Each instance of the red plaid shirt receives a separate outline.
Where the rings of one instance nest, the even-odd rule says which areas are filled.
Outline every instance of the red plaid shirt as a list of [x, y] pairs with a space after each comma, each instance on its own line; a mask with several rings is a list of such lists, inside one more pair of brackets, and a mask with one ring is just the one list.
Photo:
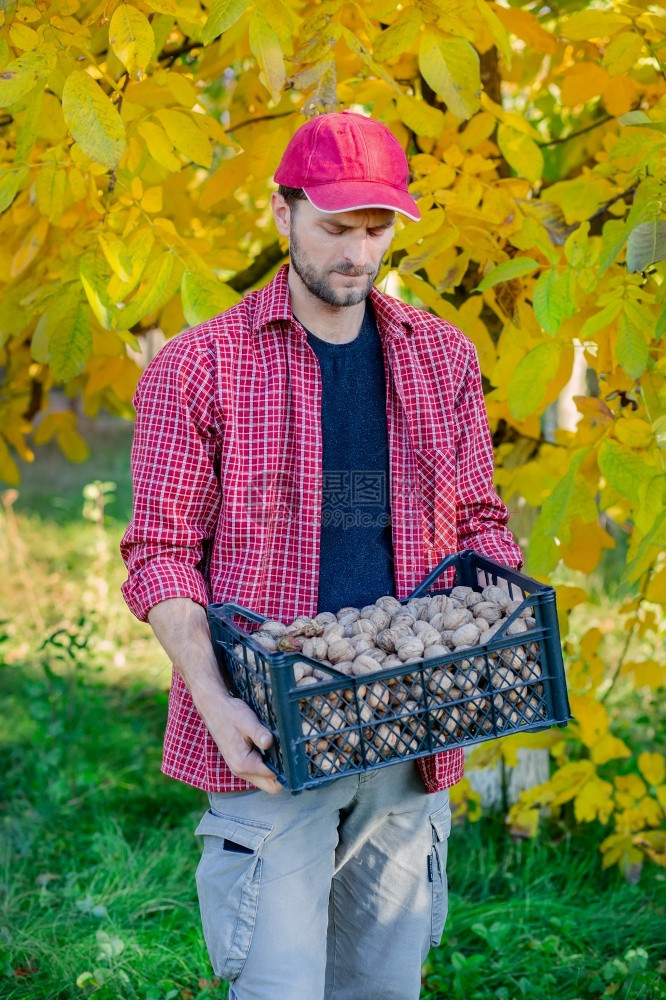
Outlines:
[[[321, 375], [304, 329], [292, 314], [285, 266], [265, 288], [247, 295], [238, 305], [170, 341], [143, 373], [134, 399], [137, 416], [132, 458], [135, 511], [120, 546], [129, 574], [122, 592], [132, 612], [143, 621], [153, 605], [170, 598], [187, 597], [199, 603], [234, 601], [271, 618], [288, 622], [298, 615], [316, 614], [319, 571], [319, 538], [322, 492]], [[384, 351], [391, 478], [390, 491], [396, 596], [403, 599], [445, 555], [469, 547], [511, 566], [522, 567], [521, 552], [507, 528], [508, 512], [493, 488], [493, 456], [475, 346], [452, 325], [372, 289], [371, 296]], [[252, 787], [231, 774], [195, 707], [181, 677], [173, 671], [162, 768], [165, 774], [210, 791], [234, 791]], [[454, 748], [418, 762], [428, 791], [446, 788], [462, 778], [463, 750]]]

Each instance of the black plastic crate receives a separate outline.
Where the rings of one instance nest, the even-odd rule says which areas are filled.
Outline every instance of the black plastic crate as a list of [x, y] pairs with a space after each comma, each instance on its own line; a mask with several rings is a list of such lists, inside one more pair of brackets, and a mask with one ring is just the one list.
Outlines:
[[[449, 595], [457, 585], [478, 591], [504, 581], [513, 600], [522, 602], [489, 641], [433, 658], [404, 663], [361, 676], [348, 675], [300, 652], [267, 652], [251, 635], [268, 619], [234, 603], [212, 604], [207, 609], [213, 645], [218, 662], [231, 691], [249, 704], [274, 737], [274, 746], [263, 755], [266, 763], [292, 792], [317, 786], [341, 776], [425, 756], [459, 746], [469, 746], [516, 732], [538, 731], [566, 724], [570, 717], [553, 589], [468, 549], [445, 558], [400, 605], [425, 596]], [[526, 615], [529, 607], [536, 622], [518, 635], [507, 633], [514, 621]], [[296, 683], [303, 667], [317, 674], [305, 688]], [[431, 590], [443, 576], [445, 587]]]

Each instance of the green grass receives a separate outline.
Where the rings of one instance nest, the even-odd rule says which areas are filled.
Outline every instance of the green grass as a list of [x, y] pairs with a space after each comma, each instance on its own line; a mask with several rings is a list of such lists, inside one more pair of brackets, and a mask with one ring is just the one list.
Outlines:
[[[129, 512], [129, 426], [113, 423], [95, 430], [91, 462], [74, 467], [51, 450], [47, 466], [29, 469], [15, 504], [0, 517], [0, 561], [5, 569], [0, 585], [0, 992], [1, 1000], [130, 1000], [223, 1000], [226, 987], [213, 981], [200, 929], [194, 878], [199, 850], [192, 832], [206, 803], [204, 794], [163, 777], [159, 770], [169, 674], [166, 658], [147, 627], [132, 620], [118, 591], [125, 574], [116, 549]], [[666, 879], [664, 870], [646, 864], [637, 885], [626, 884], [618, 870], [602, 871], [599, 849], [600, 827], [546, 826], [535, 841], [513, 843], [499, 818], [490, 817], [453, 829], [449, 853], [450, 909], [444, 940], [425, 966], [422, 1000], [521, 1000], [525, 997], [559, 1000], [659, 1000], [666, 997]], [[84, 484], [94, 480], [118, 482], [103, 525], [82, 516]], [[645, 720], [627, 715], [632, 732], [657, 718], [651, 711]], [[605, 600], [591, 611], [600, 620], [606, 613]]]

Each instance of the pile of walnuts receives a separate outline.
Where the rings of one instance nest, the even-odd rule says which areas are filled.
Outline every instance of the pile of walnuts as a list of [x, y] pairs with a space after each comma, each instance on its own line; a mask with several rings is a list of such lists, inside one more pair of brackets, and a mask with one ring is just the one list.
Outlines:
[[[355, 687], [312, 695], [300, 702], [311, 774], [330, 773], [363, 762], [367, 764], [421, 750], [426, 733], [423, 683], [427, 685], [430, 726], [439, 744], [460, 736], [514, 728], [522, 721], [536, 721], [543, 713], [541, 674], [537, 642], [520, 643], [519, 636], [537, 626], [531, 608], [514, 599], [501, 587], [490, 585], [480, 592], [458, 585], [450, 593], [414, 598], [403, 604], [388, 595], [360, 609], [346, 606], [336, 613], [322, 612], [314, 618], [298, 617], [290, 625], [268, 620], [251, 637], [269, 652], [301, 652], [310, 659], [355, 678], [364, 678]], [[305, 689], [335, 676], [307, 662], [294, 662], [294, 673], [297, 687]], [[516, 645], [499, 652], [479, 652], [520, 607], [519, 615], [508, 625], [504, 634], [515, 638]], [[456, 657], [455, 663], [409, 673], [409, 665], [475, 649], [475, 655]], [[372, 681], [372, 674], [391, 668], [397, 671], [393, 678]], [[260, 706], [265, 699], [263, 683], [254, 683], [254, 697]], [[254, 667], [255, 655], [247, 649], [247, 662]], [[242, 647], [237, 645], [234, 652], [242, 659]]]

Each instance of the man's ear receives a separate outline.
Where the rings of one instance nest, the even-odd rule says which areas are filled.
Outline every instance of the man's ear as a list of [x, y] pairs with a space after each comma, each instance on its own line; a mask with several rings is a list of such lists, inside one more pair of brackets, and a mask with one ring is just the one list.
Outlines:
[[271, 206], [273, 213], [277, 230], [280, 235], [287, 237], [290, 235], [290, 221], [291, 213], [289, 205], [284, 198], [277, 190], [271, 193]]

